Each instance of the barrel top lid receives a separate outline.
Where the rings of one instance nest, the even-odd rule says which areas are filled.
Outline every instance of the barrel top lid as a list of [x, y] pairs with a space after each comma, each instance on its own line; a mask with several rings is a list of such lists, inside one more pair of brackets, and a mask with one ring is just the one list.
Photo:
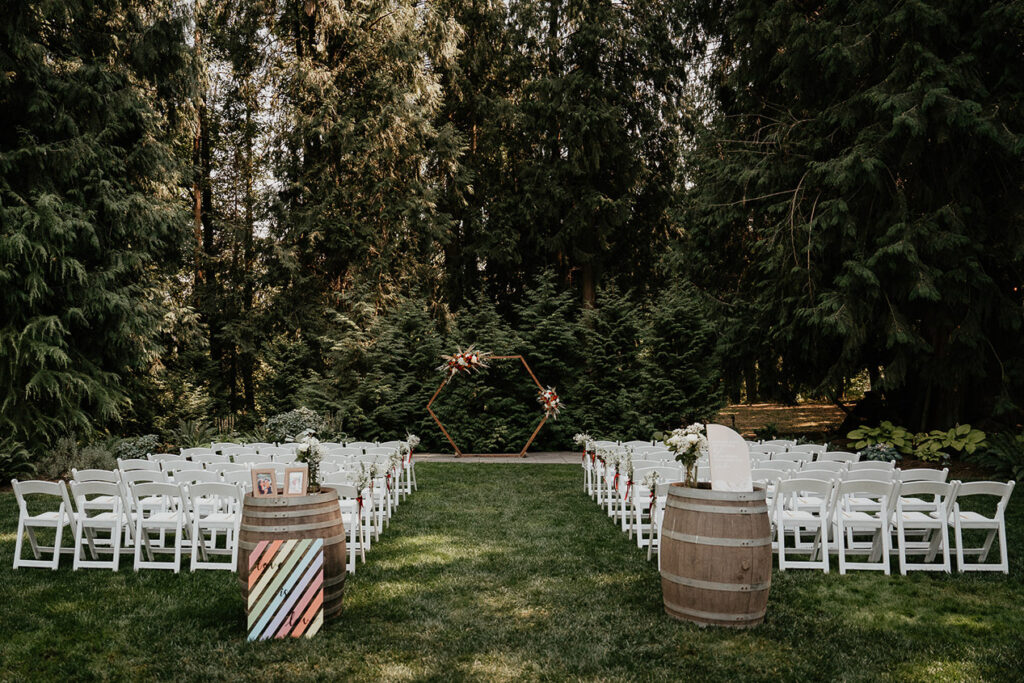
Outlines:
[[680, 483], [674, 483], [669, 486], [668, 495], [674, 497], [708, 500], [731, 501], [764, 501], [766, 497], [764, 488], [760, 486], [754, 486], [752, 492], [723, 491], [701, 488], [687, 487]]
[[290, 496], [256, 497], [249, 493], [244, 496], [244, 506], [267, 507], [279, 507], [299, 505], [309, 505], [330, 502], [338, 500], [338, 495], [336, 489], [324, 487], [320, 492], [301, 496]]

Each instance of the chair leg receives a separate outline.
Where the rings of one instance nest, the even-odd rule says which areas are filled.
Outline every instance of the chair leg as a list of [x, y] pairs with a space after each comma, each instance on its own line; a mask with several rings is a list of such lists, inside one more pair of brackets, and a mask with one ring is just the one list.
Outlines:
[[56, 528], [53, 550], [53, 557], [51, 569], [53, 570], [57, 570], [59, 566], [62, 542], [62, 536], [64, 527], [63, 520], [61, 520]]
[[954, 536], [955, 540], [958, 570], [961, 573], [965, 571], [962, 529], [958, 516], [954, 526]]

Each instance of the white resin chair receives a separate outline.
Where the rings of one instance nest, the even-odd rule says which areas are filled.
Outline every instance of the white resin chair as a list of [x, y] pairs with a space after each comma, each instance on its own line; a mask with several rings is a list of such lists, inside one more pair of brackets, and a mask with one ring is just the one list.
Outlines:
[[182, 461], [184, 462], [175, 463], [165, 468], [164, 472], [170, 476], [168, 477], [177, 477], [181, 472], [196, 471], [202, 471], [205, 469], [202, 462], [190, 461]]
[[263, 449], [275, 449], [277, 448], [276, 444], [271, 443], [267, 442], [254, 442], [252, 443], [247, 443], [243, 445], [249, 448], [255, 449], [258, 453], [262, 453]]
[[206, 469], [207, 471], [221, 473], [239, 471], [249, 472], [250, 470], [248, 465], [244, 463], [212, 463], [207, 465]]
[[840, 472], [846, 470], [846, 463], [839, 461], [812, 461], [814, 462], [804, 463], [801, 471], [806, 471], [810, 470], [823, 471]]
[[868, 461], [858, 461], [849, 463], [847, 469], [852, 472], [856, 472], [872, 470], [885, 471], [891, 471], [895, 470], [895, 463], [892, 461], [880, 461], [870, 460]]
[[802, 463], [813, 461], [814, 454], [810, 452], [798, 451], [787, 451], [775, 453], [771, 456], [771, 461], [792, 461]]
[[[135, 529], [134, 570], [145, 569], [171, 569], [177, 574], [180, 570], [182, 549], [185, 541], [184, 536], [189, 523], [181, 489], [178, 484], [159, 482], [133, 484], [130, 489], [135, 509]], [[156, 559], [158, 554], [172, 554], [174, 559], [162, 561]], [[160, 499], [161, 505], [150, 505], [149, 501]], [[155, 539], [150, 535], [155, 531], [160, 535]], [[143, 560], [143, 550], [149, 559]], [[174, 544], [168, 547], [168, 541]]]
[[212, 464], [230, 463], [229, 455], [214, 453], [212, 454], [198, 454], [192, 457], [192, 462], [201, 463], [205, 466]]
[[175, 473], [173, 479], [174, 483], [188, 485], [196, 483], [223, 483], [222, 475], [219, 471], [205, 470], [182, 470]]
[[[102, 568], [117, 571], [119, 566], [124, 517], [119, 487], [119, 483], [100, 481], [71, 481], [71, 496], [76, 504], [77, 510], [74, 514], [74, 552], [73, 569], [88, 568]], [[100, 560], [99, 556], [101, 551], [111, 555], [110, 560]], [[92, 559], [86, 559], [83, 555], [83, 551], [87, 548]], [[108, 532], [106, 538], [97, 536], [98, 531]]]
[[233, 463], [239, 465], [250, 466], [265, 462], [269, 460], [271, 456], [260, 454], [250, 454], [238, 454], [232, 457]]
[[766, 470], [771, 470], [781, 472], [795, 472], [800, 469], [801, 463], [791, 460], [770, 460], [768, 461], [763, 461], [759, 463], [759, 469]]
[[228, 471], [222, 472], [222, 478], [225, 483], [237, 485], [242, 489], [243, 493], [249, 492], [252, 488], [251, 471], [247, 468], [243, 470]]
[[860, 459], [860, 454], [842, 451], [826, 451], [817, 455], [816, 462], [838, 462], [849, 463], [858, 462]]
[[162, 463], [175, 462], [186, 459], [182, 456], [168, 453], [157, 453], [155, 454], [148, 454], [147, 457], [150, 460]]
[[207, 447], [193, 447], [191, 448], [184, 448], [180, 449], [181, 457], [190, 458], [198, 454], [212, 454], [216, 451]]
[[[835, 540], [839, 563], [839, 574], [845, 574], [847, 569], [880, 570], [889, 576], [892, 533], [891, 524], [900, 482], [894, 480], [880, 481], [857, 479], [849, 479], [837, 483], [834, 502]], [[850, 554], [867, 556], [866, 560], [855, 562], [847, 559]], [[867, 542], [857, 541], [856, 536], [870, 534], [872, 539]], [[871, 508], [866, 510], [865, 500], [872, 500]]]
[[297, 462], [297, 455], [293, 452], [280, 451], [272, 456], [272, 462], [277, 463], [291, 464]]
[[[38, 567], [56, 570], [59, 565], [63, 528], [73, 524], [73, 510], [64, 481], [54, 482], [32, 480], [23, 482], [13, 479], [11, 483], [19, 509], [13, 568], [26, 567]], [[43, 496], [56, 508], [33, 514], [29, 513], [26, 496]], [[37, 529], [53, 529], [55, 536], [52, 546], [41, 545], [35, 534]], [[32, 559], [22, 559], [23, 538], [27, 534], [32, 554]], [[52, 556], [48, 559], [42, 558], [44, 552], [49, 552]]]
[[368, 516], [363, 495], [356, 486], [338, 478], [332, 478], [326, 483], [338, 493], [343, 525], [348, 532], [347, 544], [349, 556], [346, 569], [350, 573], [356, 573], [356, 552], [365, 563], [365, 551], [368, 543], [367, 520]]
[[[1015, 485], [1015, 481], [1003, 482], [986, 481], [961, 483], [957, 491], [951, 511], [958, 570], [962, 572], [967, 571], [1001, 571], [1008, 575], [1008, 556], [1006, 540], [1005, 510]], [[972, 511], [962, 510], [961, 501], [971, 496], [997, 497], [995, 512], [991, 517]], [[963, 536], [964, 530], [981, 530], [987, 532], [985, 540], [980, 547], [966, 547]], [[986, 562], [996, 536], [998, 536], [1000, 561], [996, 563]], [[966, 562], [968, 556], [977, 556], [977, 562]]]
[[[904, 575], [910, 570], [940, 571], [951, 572], [950, 551], [948, 537], [948, 521], [960, 482], [912, 481], [902, 483], [894, 515], [900, 573]], [[924, 562], [911, 563], [906, 558], [911, 554], [925, 554]], [[942, 564], [936, 564], [934, 560], [938, 552], [942, 552]], [[912, 532], [916, 537], [910, 538], [908, 532]]]
[[808, 453], [815, 456], [826, 451], [827, 449], [827, 444], [797, 444], [787, 448], [787, 453]]
[[124, 471], [141, 470], [150, 470], [161, 471], [161, 462], [147, 459], [125, 459], [117, 458], [118, 470]]
[[[238, 485], [227, 483], [195, 483], [185, 487], [182, 495], [187, 496], [189, 514], [192, 523], [191, 536], [192, 546], [190, 570], [207, 569], [235, 571], [238, 557], [238, 540], [242, 511], [243, 491]], [[217, 548], [218, 532], [223, 532], [225, 547]], [[229, 562], [211, 560], [214, 555], [229, 556]], [[207, 544], [206, 532], [210, 532], [210, 545]]]
[[796, 441], [787, 439], [775, 439], [769, 440], [762, 441], [760, 445], [764, 447], [779, 449], [787, 449], [796, 445]]
[[225, 448], [232, 448], [240, 446], [241, 444], [234, 442], [215, 442], [211, 444], [210, 449], [218, 454], [223, 453]]
[[[825, 573], [829, 573], [829, 530], [832, 508], [834, 482], [815, 479], [800, 479], [792, 478], [779, 481], [776, 487], [774, 499], [776, 535], [779, 568], [781, 572], [791, 568], [803, 568], [820, 569]], [[799, 497], [814, 497], [820, 502], [815, 509], [795, 509], [790, 502]], [[809, 546], [800, 540], [801, 532], [813, 532], [816, 538]], [[795, 560], [787, 558], [787, 552], [810, 555], [808, 560]], [[792, 532], [794, 546], [787, 546], [787, 532]]]
[[258, 451], [254, 448], [236, 445], [232, 445], [221, 449], [222, 454], [229, 457], [234, 457], [240, 455], [256, 455]]

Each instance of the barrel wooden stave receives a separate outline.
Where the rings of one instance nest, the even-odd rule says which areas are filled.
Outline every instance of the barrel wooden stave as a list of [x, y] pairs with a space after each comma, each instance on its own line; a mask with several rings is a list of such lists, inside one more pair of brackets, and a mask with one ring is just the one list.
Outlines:
[[337, 493], [332, 489], [325, 488], [320, 493], [297, 497], [283, 497], [256, 498], [248, 493], [245, 498], [239, 540], [237, 574], [244, 601], [248, 602], [249, 555], [260, 541], [324, 538], [324, 620], [339, 616], [341, 612], [347, 561], [346, 535], [341, 516]]
[[666, 613], [675, 618], [700, 624], [745, 628], [761, 624], [766, 610], [772, 571], [771, 533], [763, 489], [757, 489], [752, 493], [736, 493], [671, 486], [663, 523], [661, 561], [663, 596]]

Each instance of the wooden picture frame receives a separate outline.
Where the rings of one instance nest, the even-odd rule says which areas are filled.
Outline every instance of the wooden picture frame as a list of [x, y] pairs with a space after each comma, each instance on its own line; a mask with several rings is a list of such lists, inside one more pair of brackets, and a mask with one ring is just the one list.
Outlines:
[[252, 495], [258, 498], [275, 497], [279, 496], [277, 487], [276, 472], [276, 468], [255, 468], [251, 471], [252, 483]]
[[[305, 467], [287, 467], [285, 470], [282, 495], [290, 497], [303, 496], [307, 495], [309, 486], [308, 469]], [[296, 474], [298, 478], [296, 481]]]

